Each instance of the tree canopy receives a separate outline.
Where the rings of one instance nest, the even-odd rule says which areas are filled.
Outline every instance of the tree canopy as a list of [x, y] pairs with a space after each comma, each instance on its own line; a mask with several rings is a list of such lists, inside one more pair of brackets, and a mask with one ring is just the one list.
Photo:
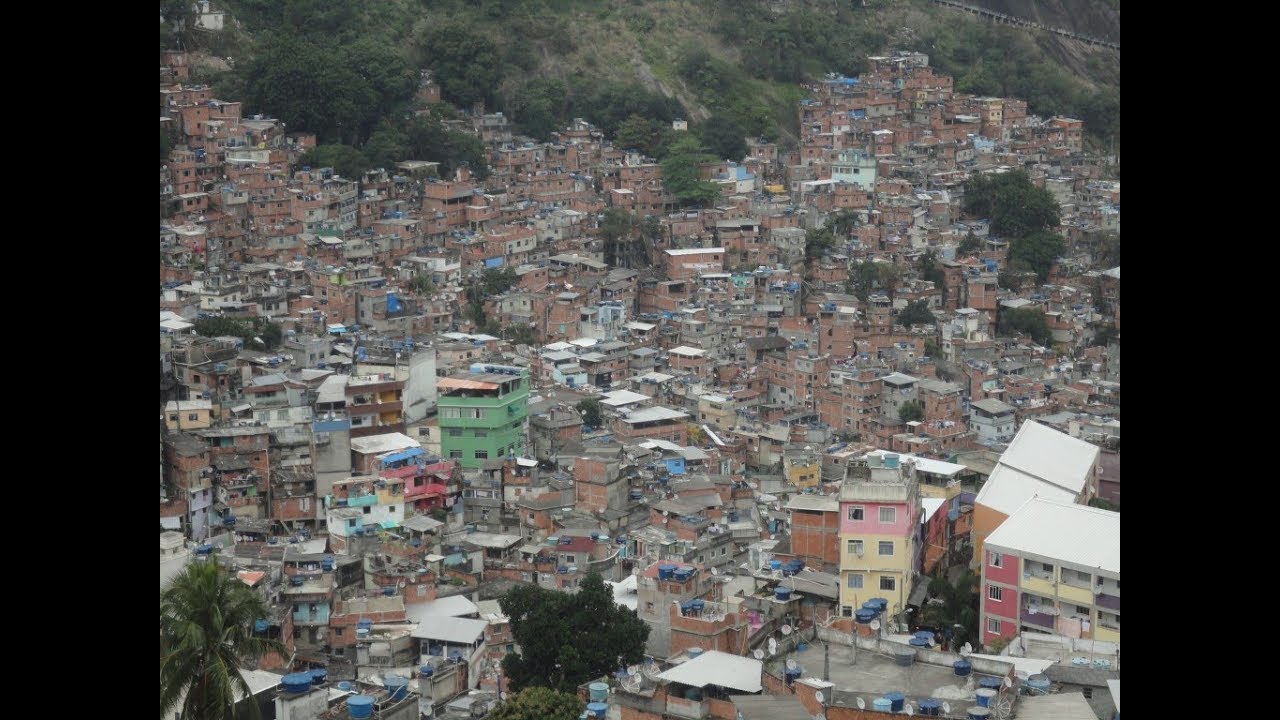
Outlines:
[[577, 720], [586, 705], [572, 693], [559, 692], [543, 687], [531, 686], [511, 695], [501, 703], [487, 716], [489, 720]]
[[698, 204], [703, 205], [713, 203], [720, 195], [720, 189], [716, 184], [701, 180], [699, 173], [699, 163], [715, 161], [714, 156], [710, 155], [695, 136], [685, 134], [669, 145], [667, 157], [660, 163], [664, 189], [676, 198], [678, 203], [683, 206]]
[[514, 690], [540, 686], [572, 694], [583, 683], [611, 672], [622, 666], [641, 662], [650, 628], [636, 613], [615, 603], [611, 592], [598, 573], [592, 572], [583, 579], [576, 593], [571, 594], [542, 588], [531, 584], [517, 585], [500, 599], [501, 609], [510, 619], [513, 636], [521, 651], [505, 656], [501, 665]]
[[910, 303], [898, 313], [897, 320], [897, 324], [907, 327], [914, 325], [936, 325], [936, 318], [930, 310], [927, 301], [923, 300], [917, 300]]
[[584, 425], [598, 428], [602, 426], [601, 402], [595, 398], [587, 398], [576, 404], [576, 409], [580, 411]]
[[924, 419], [924, 408], [923, 403], [919, 400], [908, 400], [899, 407], [899, 419], [904, 423], [909, 422], [920, 421]]
[[740, 161], [745, 157], [748, 151], [747, 145], [745, 140], [746, 132], [734, 116], [722, 112], [714, 114], [699, 127], [700, 135], [703, 143], [716, 158]]
[[[240, 672], [246, 662], [273, 652], [284, 654], [285, 648], [279, 641], [253, 635], [254, 621], [268, 617], [270, 610], [263, 598], [234, 576], [222, 571], [211, 561], [187, 565], [160, 593], [161, 656], [160, 661], [160, 717], [176, 709], [185, 717], [206, 720], [235, 720], [237, 700], [252, 696], [252, 691]], [[242, 704], [254, 719], [259, 716], [256, 703], [249, 702]]]
[[1061, 236], [1053, 232], [1045, 230], [1036, 230], [1023, 237], [1014, 239], [1010, 242], [1009, 256], [1011, 264], [1016, 261], [1023, 263], [1035, 271], [1041, 283], [1045, 281], [1052, 266], [1058, 257], [1062, 256], [1064, 249], [1064, 242]]
[[500, 77], [499, 55], [494, 41], [463, 21], [444, 21], [430, 24], [419, 36], [418, 41], [424, 63], [432, 69], [441, 89], [442, 98], [460, 107], [469, 109], [476, 102], [492, 103]]
[[1052, 335], [1043, 312], [1039, 307], [1022, 307], [1001, 312], [997, 330], [1003, 334], [1023, 333], [1028, 335], [1038, 344], [1042, 346], [1049, 346], [1052, 341]]
[[998, 237], [1021, 238], [1036, 230], [1045, 230], [1057, 226], [1060, 220], [1058, 203], [1047, 190], [1035, 187], [1030, 178], [1025, 172], [1019, 170], [995, 175], [977, 175], [968, 182], [965, 190], [964, 209], [968, 213], [982, 217], [989, 217], [991, 221], [991, 232]]

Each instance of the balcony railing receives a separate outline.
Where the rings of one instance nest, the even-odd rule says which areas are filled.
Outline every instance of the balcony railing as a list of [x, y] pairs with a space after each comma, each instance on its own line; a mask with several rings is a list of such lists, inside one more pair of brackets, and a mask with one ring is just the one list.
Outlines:
[[1120, 597], [1103, 593], [1098, 593], [1095, 598], [1095, 604], [1100, 608], [1114, 611], [1118, 613], [1120, 610]]
[[1049, 629], [1053, 628], [1055, 624], [1055, 616], [1041, 612], [1033, 613], [1026, 609], [1023, 609], [1020, 614], [1021, 621], [1026, 624]]

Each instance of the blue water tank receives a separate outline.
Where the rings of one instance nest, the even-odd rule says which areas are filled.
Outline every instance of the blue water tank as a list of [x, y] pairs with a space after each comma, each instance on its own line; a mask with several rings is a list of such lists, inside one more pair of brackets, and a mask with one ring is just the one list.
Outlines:
[[899, 467], [899, 455], [892, 453], [886, 453], [883, 457], [884, 467], [888, 469], [894, 469]]
[[348, 692], [352, 690], [354, 686], [352, 682], [344, 680], [337, 683], [337, 688], [341, 691]]
[[803, 669], [797, 666], [795, 669], [785, 669], [785, 680], [787, 684], [792, 684], [796, 680], [800, 678], [803, 673]]
[[918, 701], [917, 708], [920, 715], [929, 716], [940, 716], [942, 702], [940, 700], [930, 697]]
[[874, 700], [872, 704], [874, 710], [880, 712], [892, 712], [892, 701], [885, 697], [881, 697]]
[[302, 586], [305, 582], [305, 578], [300, 575], [294, 575], [290, 577], [290, 584], [293, 586]]
[[314, 685], [318, 685], [324, 683], [327, 679], [327, 670], [323, 668], [317, 668], [312, 670], [311, 669], [312, 683]]
[[994, 677], [983, 677], [978, 680], [978, 687], [998, 690], [1002, 684], [1002, 678]]
[[594, 682], [589, 684], [590, 702], [601, 702], [607, 699], [609, 687], [607, 683], [603, 682]]
[[690, 601], [689, 605], [691, 610], [695, 612], [699, 613], [703, 610], [705, 606], [705, 600], [698, 598]]
[[408, 691], [408, 679], [402, 676], [394, 675], [387, 675], [384, 679], [384, 685], [389, 694], [391, 700], [396, 701], [404, 699], [407, 695]]
[[864, 602], [861, 609], [869, 610], [877, 614], [880, 612], [881, 608], [880, 603], [875, 600], [869, 600]]
[[791, 589], [786, 587], [779, 586], [775, 588], [775, 598], [779, 601], [787, 601], [790, 599]]
[[878, 603], [878, 609], [881, 613], [885, 612], [889, 603], [888, 599], [882, 598], [872, 598], [870, 602]]
[[357, 628], [367, 630], [371, 629], [373, 622], [370, 618], [360, 618], [357, 623]]
[[703, 652], [702, 648], [695, 647], [691, 647], [686, 650], [687, 656], [691, 659], [700, 656]]
[[782, 561], [774, 559], [776, 560], [770, 560], [770, 569], [776, 571], [781, 569], [782, 565]]
[[254, 625], [254, 632], [266, 632], [269, 628], [269, 624], [267, 620], [263, 619], [256, 619]]
[[883, 696], [891, 702], [891, 710], [894, 712], [900, 712], [904, 709], [905, 695], [900, 692], [890, 692]]
[[587, 712], [593, 717], [599, 720], [603, 720], [606, 716], [608, 709], [608, 704], [601, 702], [592, 702], [587, 704]]
[[859, 624], [868, 624], [876, 617], [876, 613], [870, 610], [864, 609], [860, 609], [854, 612], [855, 622]]
[[286, 693], [305, 693], [311, 688], [312, 682], [312, 674], [309, 672], [301, 672], [284, 675], [281, 681]]
[[658, 579], [665, 580], [671, 579], [677, 566], [669, 563], [658, 564]]
[[350, 718], [357, 720], [371, 717], [374, 703], [374, 697], [369, 695], [357, 695], [347, 699], [347, 707]]
[[916, 653], [915, 649], [904, 649], [895, 651], [894, 656], [895, 662], [898, 666], [907, 667], [911, 666], [914, 661]]
[[223, 522], [224, 526], [234, 526], [236, 522], [236, 516], [229, 513], [223, 517]]
[[382, 589], [384, 596], [393, 596], [396, 591], [396, 586], [384, 586]]
[[917, 637], [913, 637], [909, 642], [909, 646], [920, 648], [928, 648], [930, 645], [930, 640], [923, 638]]
[[992, 699], [998, 694], [997, 690], [989, 688], [980, 688], [976, 690], [976, 699], [978, 706], [985, 707], [993, 707]]
[[213, 546], [209, 544], [202, 544], [196, 548], [196, 555], [207, 555], [213, 553]]
[[322, 570], [329, 571], [334, 569], [334, 559], [332, 555], [327, 555], [322, 559], [321, 564]]
[[967, 660], [961, 659], [953, 662], [954, 675], [963, 677], [969, 675], [972, 670], [972, 664]]
[[1028, 677], [1027, 686], [1034, 690], [1047, 692], [1052, 684], [1050, 680], [1045, 674], [1034, 674]]
[[967, 716], [968, 720], [987, 720], [990, 716], [990, 712], [989, 708], [978, 706], [973, 706], [967, 712]]
[[419, 671], [419, 675], [422, 677], [432, 677], [434, 674], [434, 669], [432, 665], [428, 664], [420, 666]]
[[692, 568], [680, 567], [673, 572], [674, 579], [680, 582], [688, 581], [694, 574], [694, 569]]
[[932, 631], [925, 630], [921, 630], [914, 633], [914, 637], [917, 638], [923, 639], [930, 642], [934, 639], [935, 635]]

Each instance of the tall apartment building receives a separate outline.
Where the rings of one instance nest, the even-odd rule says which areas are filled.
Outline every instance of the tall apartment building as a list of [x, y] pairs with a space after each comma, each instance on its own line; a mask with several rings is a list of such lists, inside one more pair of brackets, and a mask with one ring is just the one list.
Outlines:
[[1033, 496], [998, 527], [986, 540], [982, 566], [982, 639], [984, 646], [1000, 638], [1011, 638], [1022, 632], [1039, 632], [1118, 643], [1120, 639], [1120, 513]]
[[868, 455], [863, 463], [851, 463], [840, 493], [840, 602], [842, 615], [850, 616], [868, 600], [881, 597], [888, 601], [888, 617], [895, 620], [904, 612], [914, 586], [917, 558], [921, 500], [913, 462], [901, 463], [898, 455], [890, 453], [883, 455]]
[[439, 379], [437, 384], [442, 453], [448, 458], [457, 460], [463, 468], [480, 468], [487, 459], [498, 459], [512, 455], [523, 455], [525, 450], [525, 424], [528, 416], [529, 374], [527, 368], [477, 363], [471, 366], [469, 374]]

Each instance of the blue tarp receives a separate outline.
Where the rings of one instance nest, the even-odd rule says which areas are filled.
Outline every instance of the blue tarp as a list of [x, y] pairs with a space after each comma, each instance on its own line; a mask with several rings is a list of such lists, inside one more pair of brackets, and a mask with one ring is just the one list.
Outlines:
[[420, 448], [408, 448], [410, 449], [390, 455], [381, 460], [384, 465], [420, 456], [425, 454], [424, 450]]
[[495, 258], [489, 258], [484, 261], [484, 266], [487, 268], [498, 267], [503, 264], [503, 257], [497, 257]]
[[387, 299], [387, 312], [391, 313], [393, 312], [397, 312], [401, 309], [401, 305], [398, 299], [394, 293], [388, 293], [386, 297]]

